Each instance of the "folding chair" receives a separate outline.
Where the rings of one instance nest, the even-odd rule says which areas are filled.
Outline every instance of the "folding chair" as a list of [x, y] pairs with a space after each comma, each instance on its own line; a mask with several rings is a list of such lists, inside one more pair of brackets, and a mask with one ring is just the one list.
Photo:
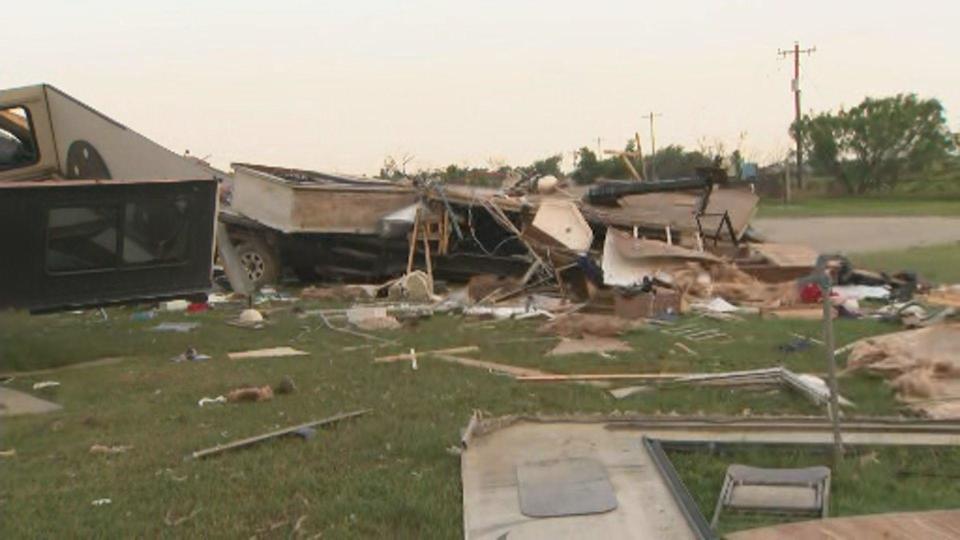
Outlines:
[[831, 472], [829, 468], [822, 466], [792, 469], [767, 469], [735, 464], [728, 467], [711, 523], [711, 528], [716, 529], [721, 512], [725, 508], [741, 511], [763, 513], [801, 515], [819, 515], [822, 519], [827, 516], [829, 504], [829, 492]]

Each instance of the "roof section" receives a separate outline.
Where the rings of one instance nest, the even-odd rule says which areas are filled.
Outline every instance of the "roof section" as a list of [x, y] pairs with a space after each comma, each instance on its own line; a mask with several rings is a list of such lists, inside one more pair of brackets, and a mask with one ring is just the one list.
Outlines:
[[232, 167], [236, 169], [240, 167], [271, 175], [287, 182], [298, 184], [341, 184], [364, 185], [384, 185], [393, 186], [397, 183], [385, 179], [364, 177], [339, 173], [331, 173], [309, 170], [295, 169], [264, 165], [245, 163], [232, 163]]

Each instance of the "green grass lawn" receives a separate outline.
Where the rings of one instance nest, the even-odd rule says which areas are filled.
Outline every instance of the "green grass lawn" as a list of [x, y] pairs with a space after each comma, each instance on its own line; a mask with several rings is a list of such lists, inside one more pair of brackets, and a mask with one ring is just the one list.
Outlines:
[[854, 264], [859, 267], [892, 273], [903, 271], [912, 271], [917, 273], [923, 278], [935, 283], [960, 283], [960, 243], [918, 247], [901, 250], [895, 250], [857, 254], [852, 257]]
[[[463, 536], [458, 457], [448, 452], [475, 408], [490, 414], [603, 412], [745, 414], [823, 414], [815, 406], [787, 390], [667, 388], [616, 401], [606, 391], [588, 385], [523, 383], [487, 372], [424, 358], [415, 372], [407, 363], [373, 364], [375, 355], [475, 344], [482, 348], [474, 357], [562, 373], [597, 372], [716, 371], [784, 365], [798, 372], [824, 372], [823, 354], [816, 348], [788, 355], [776, 349], [796, 332], [816, 337], [820, 325], [807, 321], [700, 322], [724, 330], [735, 338], [731, 344], [689, 343], [701, 355], [692, 356], [673, 347], [677, 339], [654, 330], [639, 330], [624, 337], [637, 350], [608, 359], [595, 354], [553, 359], [543, 355], [555, 342], [535, 338], [536, 321], [511, 321], [483, 326], [456, 316], [439, 315], [380, 335], [397, 341], [388, 347], [348, 350], [366, 341], [324, 328], [318, 319], [300, 319], [289, 309], [274, 312], [267, 330], [244, 330], [224, 324], [238, 312], [239, 306], [196, 315], [168, 314], [147, 322], [130, 321], [131, 309], [109, 308], [107, 321], [94, 312], [30, 316], [14, 313], [0, 313], [0, 371], [35, 369], [116, 356], [126, 357], [122, 363], [15, 378], [8, 386], [48, 397], [64, 406], [64, 410], [41, 416], [4, 418], [0, 450], [16, 449], [16, 457], [0, 459], [0, 537], [289, 537], [322, 533], [324, 537], [451, 538]], [[190, 451], [363, 407], [375, 412], [321, 431], [312, 441], [288, 437], [201, 461], [183, 461]], [[859, 415], [901, 414], [889, 388], [875, 376], [855, 375], [841, 380], [841, 393], [856, 403]], [[241, 385], [276, 384], [285, 375], [292, 376], [299, 390], [266, 402], [197, 407], [200, 397], [221, 395]], [[876, 510], [874, 491], [890, 489], [888, 477], [864, 476], [858, 488], [845, 482], [837, 514]], [[310, 352], [307, 357], [227, 361], [227, 351], [287, 345]], [[898, 329], [878, 322], [841, 320], [836, 325], [838, 346], [867, 335]], [[957, 493], [909, 485], [909, 495], [932, 506], [948, 507], [960, 504]], [[200, 321], [201, 327], [189, 334], [154, 333], [147, 329], [163, 321]], [[704, 483], [690, 486], [700, 501], [716, 496], [715, 471], [704, 465]], [[204, 363], [173, 363], [169, 359], [191, 345], [214, 358]], [[88, 454], [91, 444], [134, 445], [127, 453], [109, 456]], [[30, 386], [40, 380], [59, 380], [59, 388], [34, 393]], [[92, 507], [92, 500], [109, 497], [113, 504]], [[887, 509], [896, 510], [901, 499], [891, 498]], [[312, 308], [320, 304], [300, 302], [299, 307]]]
[[788, 205], [772, 200], [761, 201], [757, 217], [766, 218], [842, 216], [960, 216], [960, 196], [933, 198], [878, 196], [864, 196], [860, 197], [848, 196], [846, 197], [822, 197], [799, 199]]

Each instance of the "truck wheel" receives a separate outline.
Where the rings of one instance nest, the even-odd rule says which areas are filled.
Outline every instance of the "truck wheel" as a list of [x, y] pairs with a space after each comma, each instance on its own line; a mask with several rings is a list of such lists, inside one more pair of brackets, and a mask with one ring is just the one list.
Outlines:
[[256, 288], [276, 282], [279, 275], [279, 262], [274, 250], [261, 239], [257, 238], [246, 238], [237, 246], [236, 250], [247, 277]]

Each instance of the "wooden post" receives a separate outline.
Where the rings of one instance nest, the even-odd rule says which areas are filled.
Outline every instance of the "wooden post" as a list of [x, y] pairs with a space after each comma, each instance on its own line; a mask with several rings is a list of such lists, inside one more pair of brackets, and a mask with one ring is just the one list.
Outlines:
[[406, 273], [408, 274], [412, 272], [416, 248], [416, 241], [418, 232], [420, 217], [420, 209], [418, 208], [416, 212], [413, 227], [410, 238], [410, 246], [408, 256], [408, 260]]
[[836, 361], [834, 352], [835, 346], [833, 327], [833, 309], [830, 295], [831, 289], [828, 275], [825, 269], [824, 273], [823, 300], [823, 316], [825, 349], [826, 349], [828, 368], [828, 375], [830, 390], [829, 412], [832, 426], [834, 442], [834, 467], [839, 465], [843, 455], [843, 449], [839, 423], [838, 386], [836, 374]]
[[784, 173], [784, 204], [789, 205], [791, 202], [791, 185], [790, 164], [785, 162]]
[[425, 228], [422, 235], [423, 244], [425, 256], [425, 262], [428, 275], [430, 279], [430, 283], [431, 289], [433, 284], [432, 263], [432, 258], [427, 231]]

